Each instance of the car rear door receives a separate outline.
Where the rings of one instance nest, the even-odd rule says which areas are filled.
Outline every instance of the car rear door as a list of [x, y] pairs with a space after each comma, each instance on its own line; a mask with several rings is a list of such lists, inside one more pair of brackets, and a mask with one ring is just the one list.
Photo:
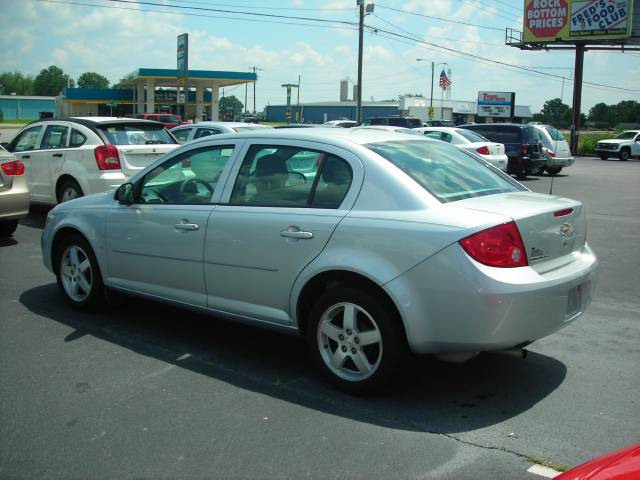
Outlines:
[[38, 195], [41, 195], [43, 200], [51, 202], [56, 202], [56, 182], [59, 173], [65, 160], [69, 155], [67, 153], [67, 148], [69, 133], [69, 127], [63, 124], [47, 123], [40, 145], [40, 149], [35, 153], [38, 160], [38, 169], [34, 171], [33, 192]]
[[31, 199], [37, 202], [47, 201], [47, 198], [42, 196], [41, 187], [34, 190], [36, 179], [41, 176], [40, 171], [43, 167], [42, 159], [39, 155], [39, 149], [40, 141], [46, 125], [38, 124], [25, 129], [14, 138], [8, 147], [8, 150], [14, 153], [18, 159], [24, 163], [26, 172], [28, 185], [30, 190]]
[[145, 175], [136, 186], [138, 197], [132, 205], [118, 204], [107, 214], [107, 284], [114, 286], [183, 303], [204, 307], [206, 303], [203, 269], [203, 252], [208, 219], [220, 196], [239, 142], [229, 142], [218, 146], [200, 146], [171, 157]]
[[207, 238], [204, 254], [204, 267], [208, 307], [228, 313], [281, 324], [290, 324], [289, 299], [294, 281], [301, 271], [322, 251], [338, 224], [351, 208], [362, 184], [363, 168], [358, 158], [347, 150], [313, 142], [274, 140], [261, 143], [256, 141], [246, 146], [242, 161], [238, 160], [225, 189], [223, 201], [212, 213], [207, 229]]

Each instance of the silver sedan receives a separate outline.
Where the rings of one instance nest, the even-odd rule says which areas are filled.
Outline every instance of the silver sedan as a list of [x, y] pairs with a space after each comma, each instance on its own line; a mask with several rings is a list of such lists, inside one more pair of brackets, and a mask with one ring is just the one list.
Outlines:
[[29, 212], [30, 198], [25, 169], [25, 165], [13, 155], [0, 146], [0, 237], [4, 237], [11, 236], [17, 228], [19, 219], [26, 216]]
[[95, 195], [63, 203], [50, 211], [42, 238], [43, 262], [57, 277], [62, 297], [75, 308], [92, 309], [104, 303], [106, 288], [195, 309], [217, 316], [306, 336], [314, 363], [337, 386], [350, 392], [376, 389], [391, 379], [405, 349], [424, 354], [448, 354], [519, 348], [565, 327], [582, 314], [589, 304], [598, 260], [587, 243], [585, 215], [580, 201], [535, 193], [474, 156], [446, 143], [412, 135], [369, 129], [297, 129], [248, 132], [203, 138], [170, 152], [113, 192]]

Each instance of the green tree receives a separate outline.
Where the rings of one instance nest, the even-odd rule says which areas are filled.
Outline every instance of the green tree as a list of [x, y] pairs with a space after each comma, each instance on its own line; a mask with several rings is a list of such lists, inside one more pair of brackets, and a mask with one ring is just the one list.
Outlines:
[[561, 98], [555, 98], [545, 102], [541, 112], [544, 118], [546, 123], [549, 123], [555, 126], [565, 126], [567, 114], [570, 110], [570, 107], [562, 102]]
[[34, 80], [32, 76], [28, 75], [23, 75], [22, 73], [15, 71], [17, 72], [5, 72], [0, 75], [0, 94], [5, 95], [9, 95], [13, 93], [17, 95], [33, 95], [33, 86]]
[[77, 82], [78, 86], [84, 88], [93, 88], [100, 89], [109, 88], [109, 80], [105, 77], [95, 72], [86, 72], [81, 74]]
[[615, 110], [615, 123], [640, 123], [640, 103], [632, 100], [628, 100], [626, 101], [622, 101], [613, 107]]
[[48, 66], [48, 68], [41, 70], [34, 80], [34, 92], [36, 95], [51, 96], [57, 96], [67, 86], [74, 87], [74, 81], [68, 75], [64, 73], [62, 69], [54, 65]]
[[611, 119], [612, 111], [611, 107], [603, 103], [598, 103], [592, 107], [589, 111], [588, 117], [589, 121], [596, 122], [603, 122], [609, 124]]
[[219, 101], [219, 114], [221, 118], [225, 118], [230, 116], [235, 117], [240, 114], [243, 109], [243, 103], [238, 99], [234, 95], [230, 96], [221, 97]]

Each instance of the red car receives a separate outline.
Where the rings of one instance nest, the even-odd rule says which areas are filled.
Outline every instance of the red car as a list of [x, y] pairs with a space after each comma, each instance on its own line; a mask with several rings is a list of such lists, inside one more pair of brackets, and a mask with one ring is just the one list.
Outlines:
[[640, 479], [640, 443], [609, 453], [578, 466], [556, 477], [555, 480], [636, 480]]
[[173, 114], [168, 114], [147, 113], [143, 114], [135, 114], [134, 118], [150, 120], [159, 122], [165, 125], [165, 128], [170, 129], [175, 127], [179, 125], [188, 124], [189, 122], [182, 121], [181, 117]]

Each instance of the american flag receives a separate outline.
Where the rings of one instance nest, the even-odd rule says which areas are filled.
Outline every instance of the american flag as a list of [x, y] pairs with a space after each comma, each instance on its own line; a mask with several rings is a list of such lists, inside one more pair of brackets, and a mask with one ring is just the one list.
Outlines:
[[450, 79], [447, 76], [444, 70], [444, 68], [440, 74], [439, 85], [443, 90], [446, 90], [452, 83]]

